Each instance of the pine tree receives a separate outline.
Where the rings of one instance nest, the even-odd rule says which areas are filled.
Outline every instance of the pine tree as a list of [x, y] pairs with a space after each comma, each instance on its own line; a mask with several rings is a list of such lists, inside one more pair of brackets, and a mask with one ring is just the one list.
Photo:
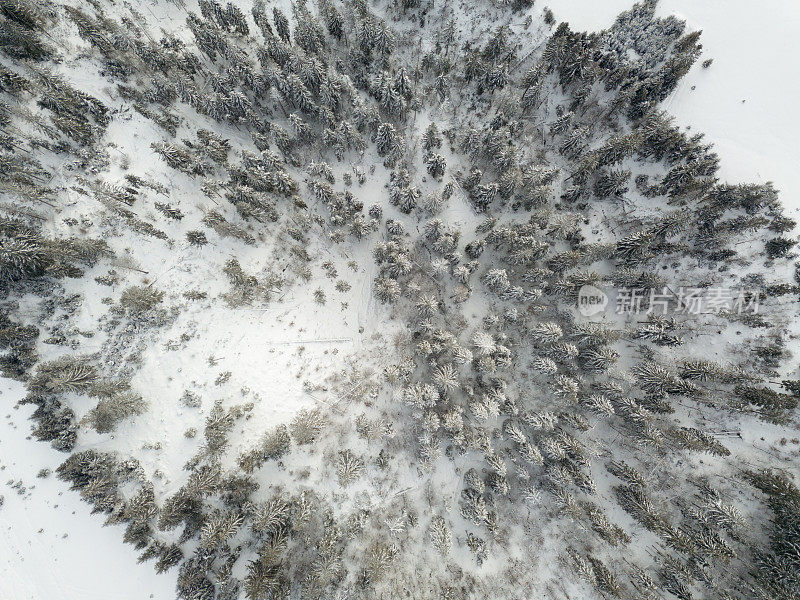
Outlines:
[[441, 147], [442, 139], [437, 126], [432, 121], [426, 129], [422, 137], [422, 146], [425, 151], [431, 151], [435, 148]]
[[444, 174], [446, 167], [446, 163], [445, 159], [441, 154], [431, 153], [426, 160], [427, 169], [430, 175], [435, 178], [441, 178]]
[[278, 34], [284, 43], [288, 43], [290, 35], [288, 19], [279, 8], [275, 7], [273, 9], [273, 21]]
[[269, 40], [274, 34], [266, 13], [266, 9], [264, 4], [264, 0], [256, 0], [253, 5], [251, 11], [254, 21], [261, 31], [265, 40]]
[[376, 145], [379, 155], [392, 158], [397, 156], [402, 150], [402, 142], [393, 125], [389, 123], [382, 123], [378, 129], [376, 140]]

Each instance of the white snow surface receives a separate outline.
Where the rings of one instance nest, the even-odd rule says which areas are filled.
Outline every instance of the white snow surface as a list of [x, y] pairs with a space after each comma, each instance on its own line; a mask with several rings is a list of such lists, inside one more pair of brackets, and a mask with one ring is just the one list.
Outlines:
[[[295, 412], [318, 401], [303, 391], [303, 380], [319, 381], [376, 332], [391, 333], [383, 328], [387, 319], [370, 299], [372, 259], [365, 255], [357, 260], [362, 271], [350, 279], [354, 287], [349, 306], [342, 311], [331, 281], [326, 281], [327, 305], [321, 308], [311, 297], [290, 290], [282, 302], [266, 310], [243, 308], [231, 319], [231, 311], [220, 312], [218, 319], [209, 321], [207, 308], [180, 354], [162, 351], [163, 344], [191, 327], [192, 309], [183, 311], [175, 324], [159, 332], [143, 355], [144, 362], [133, 387], [164, 400], [149, 415], [149, 423], [136, 422], [137, 434], [120, 427], [116, 434], [118, 447], [160, 442], [164, 448], [156, 464], [142, 464], [149, 471], [160, 470], [168, 481], [180, 473], [181, 461], [186, 458], [183, 413], [190, 411], [179, 400], [187, 381], [203, 393], [205, 403], [215, 400], [215, 374], [229, 370], [236, 373], [219, 394], [233, 395], [246, 388], [245, 396], [271, 398], [257, 404], [252, 418], [272, 423], [287, 422]], [[696, 65], [663, 104], [680, 125], [705, 133], [721, 157], [721, 176], [732, 182], [774, 182], [791, 217], [800, 213], [800, 179], [796, 141], [800, 135], [800, 113], [791, 105], [800, 91], [800, 64], [788, 43], [800, 37], [800, 6], [794, 0], [774, 0], [756, 5], [744, 0], [660, 0], [659, 15], [675, 14], [687, 20], [690, 29], [703, 29], [704, 59], [715, 59], [709, 70]], [[103, 528], [101, 516], [90, 514], [90, 507], [56, 477], [36, 478], [42, 468], [54, 469], [64, 457], [45, 444], [28, 439], [30, 406], [10, 409], [25, 392], [20, 384], [2, 379], [0, 389], [8, 415], [0, 415], [0, 530], [0, 598], [6, 600], [48, 599], [53, 600], [133, 600], [174, 598], [175, 570], [158, 576], [150, 564], [136, 564], [136, 551], [122, 543], [122, 526]], [[549, 0], [557, 20], [570, 22], [574, 30], [601, 29], [610, 26], [618, 13], [633, 4], [630, 0]], [[203, 279], [201, 253], [196, 263], [184, 270], [181, 265], [159, 264], [159, 256], [148, 266], [168, 293], [170, 277]], [[248, 273], [259, 266], [259, 257], [239, 258]], [[345, 258], [331, 256], [340, 273], [347, 270]], [[100, 309], [98, 298], [88, 298], [83, 310]], [[210, 355], [218, 361], [211, 371], [207, 366]], [[148, 173], [147, 164], [132, 171]], [[241, 439], [244, 448], [255, 439]], [[23, 493], [13, 484], [22, 481]], [[166, 489], [181, 485], [175, 480]], [[136, 143], [127, 139], [128, 149]]]
[[[800, 171], [798, 167], [797, 141], [800, 136], [800, 113], [795, 104], [800, 91], [800, 62], [791, 43], [800, 36], [800, 5], [793, 0], [771, 0], [756, 4], [743, 0], [660, 0], [656, 14], [661, 17], [673, 14], [686, 21], [688, 31], [702, 30], [703, 56], [661, 106], [676, 118], [676, 124], [705, 134], [721, 158], [720, 178], [732, 183], [761, 183], [772, 181], [779, 191], [788, 215], [796, 219], [800, 211]], [[557, 21], [567, 21], [574, 30], [595, 30], [611, 26], [619, 13], [629, 8], [632, 2], [624, 0], [604, 0], [596, 2], [576, 0], [550, 0], [545, 4], [551, 8]], [[707, 69], [702, 69], [700, 62], [713, 58], [713, 64]]]

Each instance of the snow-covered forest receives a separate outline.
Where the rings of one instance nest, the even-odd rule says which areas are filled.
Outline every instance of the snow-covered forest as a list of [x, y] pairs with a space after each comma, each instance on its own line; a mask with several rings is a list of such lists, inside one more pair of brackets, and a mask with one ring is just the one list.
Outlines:
[[721, 41], [736, 23], [766, 39], [762, 51], [789, 52], [798, 9], [778, 1], [787, 19], [761, 12], [747, 25], [738, 1], [716, 32], [703, 30], [714, 3], [682, 19], [676, 0], [599, 3], [521, 0], [143, 0], [0, 0], [0, 594], [3, 598], [232, 600], [313, 599], [649, 599], [784, 600], [800, 598], [800, 400], [797, 234], [797, 125], [784, 120], [798, 81], [795, 61], [756, 60], [748, 41], [738, 51]]

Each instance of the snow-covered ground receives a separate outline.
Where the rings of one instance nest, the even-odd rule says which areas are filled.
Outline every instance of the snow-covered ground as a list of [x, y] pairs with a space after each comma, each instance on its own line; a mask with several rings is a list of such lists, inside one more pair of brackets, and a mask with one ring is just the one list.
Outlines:
[[[135, 549], [120, 542], [125, 526], [102, 527], [103, 519], [91, 514], [89, 506], [54, 475], [44, 478], [36, 478], [41, 469], [55, 469], [63, 459], [63, 455], [55, 452], [47, 445], [29, 438], [30, 425], [27, 419], [34, 407], [26, 406], [16, 410], [8, 409], [0, 421], [0, 495], [5, 496], [0, 512], [0, 596], [5, 600], [36, 600], [46, 598], [54, 600], [100, 599], [117, 600], [170, 599], [174, 597], [175, 573], [157, 575], [150, 564], [137, 564]], [[4, 407], [10, 407], [25, 393], [22, 384], [3, 379], [1, 400]], [[9, 486], [21, 481], [23, 489]]]
[[[800, 214], [800, 172], [797, 167], [798, 159], [797, 141], [800, 137], [800, 113], [797, 109], [796, 100], [800, 91], [800, 63], [791, 44], [800, 34], [800, 5], [793, 0], [771, 0], [757, 4], [743, 0], [660, 0], [657, 12], [659, 16], [674, 14], [685, 20], [689, 30], [702, 30], [703, 56], [663, 104], [679, 125], [704, 133], [721, 157], [721, 176], [732, 183], [772, 181], [780, 192], [782, 201], [789, 215], [796, 219]], [[558, 21], [568, 21], [576, 31], [609, 27], [620, 12], [632, 5], [627, 0], [604, 0], [600, 2], [568, 0], [552, 0], [547, 3]], [[715, 62], [705, 70], [698, 63], [710, 58]]]
[[[659, 14], [675, 13], [686, 19], [691, 29], [703, 29], [704, 57], [715, 59], [709, 70], [696, 65], [663, 105], [680, 124], [705, 133], [722, 158], [722, 175], [732, 181], [774, 181], [791, 216], [800, 212], [800, 175], [797, 171], [796, 141], [800, 132], [800, 113], [791, 106], [800, 90], [800, 64], [786, 43], [800, 37], [800, 6], [790, 0], [774, 0], [757, 6], [743, 0], [710, 1], [662, 0]], [[174, 598], [175, 571], [157, 576], [150, 564], [136, 565], [135, 551], [121, 543], [122, 527], [102, 528], [102, 518], [90, 514], [90, 507], [54, 477], [36, 478], [42, 468], [55, 468], [63, 458], [46, 445], [28, 440], [30, 406], [0, 415], [0, 494], [6, 498], [0, 512], [0, 598], [11, 600], [48, 598], [52, 600]], [[255, 380], [268, 375], [273, 378], [264, 393], [277, 393], [293, 380], [297, 382], [273, 409], [290, 414], [312, 400], [301, 391], [303, 365], [317, 365], [334, 347], [309, 345], [301, 361], [295, 343], [326, 337], [344, 353], [359, 347], [359, 335], [370, 335], [375, 307], [364, 303], [339, 311], [335, 296], [328, 292], [329, 304], [324, 310], [314, 306], [310, 298], [287, 298], [284, 308], [265, 314], [242, 313], [241, 322], [227, 322], [211, 327], [205, 322], [198, 331], [197, 361], [205, 361], [211, 353], [220, 361], [215, 368], [222, 373], [235, 364], [238, 373]], [[597, 29], [609, 26], [619, 12], [631, 6], [628, 0], [555, 0], [548, 3], [558, 20], [570, 21], [574, 29]], [[162, 363], [159, 370], [142, 369], [159, 380], [136, 382], [143, 388], [160, 390], [176, 401], [180, 391], [166, 376], [172, 365]], [[23, 393], [21, 385], [2, 380], [2, 406], [11, 407]], [[252, 381], [230, 381], [231, 389], [247, 388], [258, 391]], [[356, 279], [365, 282], [360, 297], [369, 296], [370, 273]], [[241, 331], [242, 339], [231, 341], [229, 331]], [[261, 347], [258, 354], [250, 350], [257, 340]], [[168, 437], [182, 434], [177, 430], [162, 433]], [[25, 493], [12, 486], [21, 480]], [[183, 322], [174, 326], [176, 335], [182, 331]], [[261, 367], [265, 352], [270, 368]]]

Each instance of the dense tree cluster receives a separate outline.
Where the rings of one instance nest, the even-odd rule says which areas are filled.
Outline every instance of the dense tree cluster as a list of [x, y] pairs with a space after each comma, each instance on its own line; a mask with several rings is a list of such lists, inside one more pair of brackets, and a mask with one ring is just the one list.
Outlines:
[[[576, 32], [546, 11], [517, 32], [513, 14], [531, 10], [531, 1], [502, 2], [487, 36], [460, 30], [449, 9], [430, 2], [298, 1], [286, 12], [256, 0], [248, 13], [232, 2], [201, 0], [177, 32], [157, 31], [135, 8], [98, 0], [44, 10], [34, 0], [0, 1], [0, 370], [26, 382], [36, 436], [70, 455], [57, 471], [109, 523], [125, 524], [124, 538], [161, 572], [176, 567], [179, 597], [185, 600], [358, 597], [520, 597], [540, 580], [527, 562], [552, 559], [529, 550], [541, 541], [560, 559], [552, 572], [595, 588], [591, 597], [761, 599], [798, 597], [798, 489], [784, 474], [748, 464], [740, 429], [760, 419], [789, 430], [800, 393], [798, 382], [786, 377], [786, 336], [780, 298], [798, 294], [793, 221], [785, 216], [773, 184], [727, 184], [719, 179], [719, 158], [702, 135], [680, 130], [659, 106], [702, 54], [699, 36], [676, 17], [656, 18], [656, 0], [641, 1], [598, 34]], [[206, 408], [204, 425], [185, 434], [199, 444], [167, 496], [134, 458], [81, 447], [84, 435], [106, 435], [145, 414], [153, 400], [131, 386], [138, 359], [133, 339], [171, 323], [180, 308], [152, 279], [117, 288], [117, 269], [141, 270], [94, 236], [54, 236], [46, 224], [69, 193], [101, 207], [99, 231], [197, 255], [219, 244], [227, 255], [221, 269], [225, 307], [233, 311], [272, 301], [292, 284], [312, 283], [313, 244], [340, 244], [373, 257], [371, 296], [404, 326], [382, 375], [358, 370], [334, 387], [346, 406], [303, 409], [288, 423], [273, 425], [245, 448], [235, 436], [253, 415], [254, 404], [204, 400], [187, 390], [186, 409]], [[112, 182], [112, 128], [128, 108], [153, 127], [152, 157], [182, 184], [199, 190], [197, 205], [176, 204], [163, 184], [130, 174]], [[80, 278], [98, 263], [115, 268], [93, 281], [111, 289], [101, 327], [110, 341], [94, 356], [80, 356], [76, 337], [49, 323], [71, 318], [81, 301], [63, 290], [62, 278]], [[587, 320], [575, 308], [583, 286], [669, 292], [661, 313], [654, 295], [641, 298], [640, 313]], [[56, 65], [63, 49], [56, 26], [78, 32], [82, 54], [111, 85], [112, 105], [85, 91]], [[764, 311], [745, 315], [732, 305], [695, 315], [675, 292], [688, 276], [706, 296], [721, 288]], [[243, 259], [269, 239], [277, 250], [274, 266], [254, 273]], [[44, 318], [36, 323], [19, 308], [28, 294], [42, 300]], [[212, 302], [205, 291], [186, 290], [182, 302]], [[341, 294], [352, 290], [344, 275], [335, 285]], [[317, 286], [314, 301], [325, 305], [327, 295]], [[40, 361], [43, 344], [59, 349]], [[726, 341], [711, 361], [710, 345]], [[565, 535], [545, 531], [552, 520]], [[83, 234], [93, 225], [69, 223]]]

